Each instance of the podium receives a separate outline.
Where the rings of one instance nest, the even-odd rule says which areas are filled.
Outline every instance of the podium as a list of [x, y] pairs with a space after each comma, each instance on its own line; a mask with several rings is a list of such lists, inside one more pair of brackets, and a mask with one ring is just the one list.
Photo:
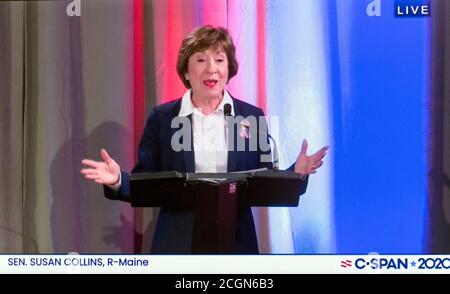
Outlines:
[[186, 173], [174, 171], [132, 174], [130, 178], [131, 202], [132, 207], [158, 207], [189, 210], [194, 213], [194, 220], [191, 253], [204, 253], [219, 254], [234, 253], [235, 247], [236, 209], [239, 202], [251, 207], [293, 207], [298, 206], [299, 196], [305, 192], [306, 184], [300, 175], [294, 172], [262, 169], [241, 172], [223, 173]]

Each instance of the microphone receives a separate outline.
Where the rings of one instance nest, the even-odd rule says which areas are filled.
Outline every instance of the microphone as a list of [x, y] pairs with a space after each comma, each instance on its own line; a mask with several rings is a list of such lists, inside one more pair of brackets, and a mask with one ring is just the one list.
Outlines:
[[231, 116], [231, 104], [227, 103], [224, 106], [224, 111], [223, 109], [225, 116]]
[[275, 170], [279, 170], [279, 156], [276, 142], [270, 134], [268, 134], [269, 139], [272, 140], [274, 146], [273, 151], [273, 169]]
[[[273, 170], [279, 170], [279, 155], [277, 145], [275, 139], [267, 132], [268, 137], [273, 143], [274, 148], [273, 149], [272, 158]], [[245, 128], [249, 131], [249, 126], [245, 124]], [[258, 133], [261, 133], [260, 129], [259, 131], [258, 129]]]

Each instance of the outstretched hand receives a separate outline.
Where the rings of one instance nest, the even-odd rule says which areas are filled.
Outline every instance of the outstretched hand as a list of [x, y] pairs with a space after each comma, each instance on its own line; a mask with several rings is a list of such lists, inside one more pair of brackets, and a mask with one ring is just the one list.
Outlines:
[[108, 185], [113, 185], [118, 183], [120, 175], [120, 167], [108, 154], [105, 149], [101, 149], [100, 154], [103, 162], [99, 162], [88, 159], [83, 159], [82, 163], [85, 167], [80, 171], [85, 177], [87, 179], [95, 181], [96, 183]]
[[295, 171], [303, 176], [316, 173], [316, 170], [323, 164], [323, 160], [322, 160], [325, 156], [330, 146], [325, 146], [315, 153], [309, 156], [307, 154], [307, 150], [308, 144], [307, 140], [303, 140], [303, 141], [300, 153], [295, 164]]

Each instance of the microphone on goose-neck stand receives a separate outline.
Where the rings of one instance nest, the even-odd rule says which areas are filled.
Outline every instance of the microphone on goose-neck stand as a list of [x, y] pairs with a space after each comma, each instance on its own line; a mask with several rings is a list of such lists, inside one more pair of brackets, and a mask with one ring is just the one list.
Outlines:
[[229, 121], [230, 116], [231, 118], [231, 105], [230, 103], [226, 103], [223, 107], [223, 110], [225, 118], [225, 138], [226, 144], [228, 147], [229, 148], [233, 146], [229, 146], [230, 142], [229, 139], [229, 135], [230, 131], [229, 128], [231, 127]]
[[[279, 156], [276, 142], [270, 134], [268, 134], [268, 138], [273, 142], [274, 149], [273, 147], [273, 160], [272, 158], [273, 168], [275, 170], [279, 170]], [[224, 105], [224, 109], [223, 109], [225, 117], [231, 116], [231, 104], [227, 103]], [[247, 125], [244, 126], [249, 130], [249, 126]]]
[[274, 146], [273, 151], [273, 169], [275, 170], [279, 170], [279, 156], [276, 142], [270, 134], [268, 134], [269, 139], [271, 139], [273, 143]]
[[231, 116], [231, 104], [227, 103], [224, 106], [224, 114], [227, 118], [227, 116]]

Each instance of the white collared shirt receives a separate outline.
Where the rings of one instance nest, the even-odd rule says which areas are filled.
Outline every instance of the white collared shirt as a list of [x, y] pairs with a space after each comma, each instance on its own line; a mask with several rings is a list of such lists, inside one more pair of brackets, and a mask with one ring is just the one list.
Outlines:
[[192, 128], [195, 164], [195, 172], [214, 173], [227, 172], [228, 153], [227, 140], [227, 133], [226, 122], [224, 116], [223, 108], [226, 103], [231, 104], [231, 114], [234, 115], [234, 111], [233, 102], [228, 92], [224, 90], [224, 96], [217, 109], [208, 115], [203, 114], [200, 109], [196, 108], [193, 104], [191, 98], [191, 90], [188, 90], [184, 95], [181, 102], [181, 106], [179, 116], [187, 116], [192, 114]]

